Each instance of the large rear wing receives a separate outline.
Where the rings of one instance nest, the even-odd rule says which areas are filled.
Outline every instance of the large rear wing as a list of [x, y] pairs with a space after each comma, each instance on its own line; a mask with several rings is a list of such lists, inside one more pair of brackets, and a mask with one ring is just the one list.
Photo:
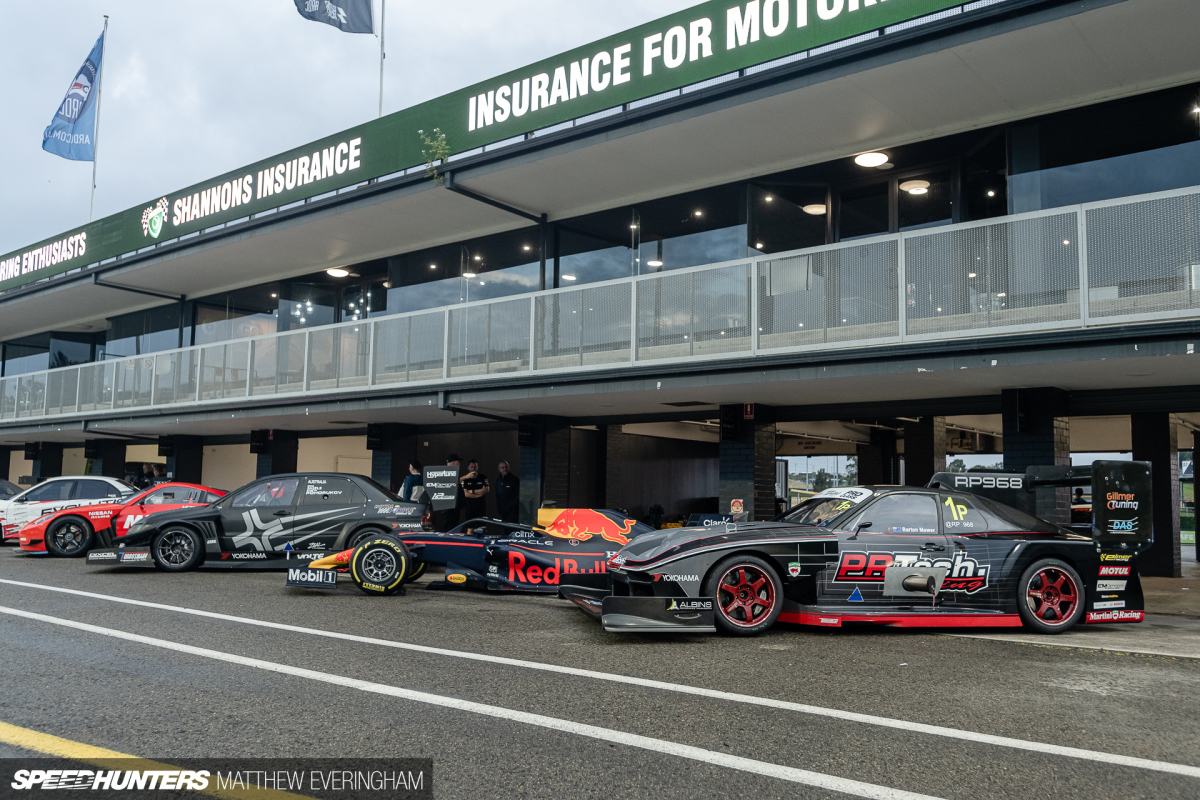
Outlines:
[[1149, 462], [1098, 461], [1089, 466], [1035, 466], [1022, 473], [980, 472], [936, 474], [928, 484], [929, 488], [950, 489], [978, 494], [1036, 516], [1039, 492], [1050, 491], [1062, 487], [1090, 486], [1092, 497], [1092, 536], [1104, 546], [1121, 545], [1147, 545], [1153, 541], [1152, 470]]

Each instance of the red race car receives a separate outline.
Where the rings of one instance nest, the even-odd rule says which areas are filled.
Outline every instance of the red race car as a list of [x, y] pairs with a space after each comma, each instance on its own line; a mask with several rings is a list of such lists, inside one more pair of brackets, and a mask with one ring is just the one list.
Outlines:
[[112, 540], [125, 535], [132, 525], [149, 515], [159, 512], [206, 505], [226, 495], [224, 491], [193, 484], [181, 483], [162, 483], [147, 489], [125, 501], [69, 508], [51, 511], [29, 523], [19, 531], [19, 549], [30, 552], [47, 552], [60, 557], [77, 557], [85, 555], [91, 548], [99, 543], [112, 547]]

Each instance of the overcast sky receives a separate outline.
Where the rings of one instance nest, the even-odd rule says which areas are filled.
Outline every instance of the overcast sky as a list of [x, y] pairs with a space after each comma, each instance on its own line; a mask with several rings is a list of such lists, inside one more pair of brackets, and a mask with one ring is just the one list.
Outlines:
[[[0, 74], [7, 75], [0, 101], [0, 255], [87, 222], [92, 163], [65, 160], [41, 150], [42, 134], [103, 27], [103, 14], [111, 15], [104, 67], [95, 218], [99, 218], [376, 117], [378, 108], [378, 38], [351, 34], [300, 17], [292, 0], [207, 0], [203, 2], [165, 2], [161, 0], [8, 0], [3, 11], [5, 40], [0, 49]], [[443, 0], [388, 0], [384, 114], [404, 108], [692, 5], [696, 0]]]

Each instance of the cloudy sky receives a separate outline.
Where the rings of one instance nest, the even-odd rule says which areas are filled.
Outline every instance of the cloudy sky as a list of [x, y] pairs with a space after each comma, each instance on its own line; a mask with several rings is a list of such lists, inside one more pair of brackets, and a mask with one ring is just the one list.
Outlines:
[[[207, 0], [200, 2], [149, 0], [42, 0], [4, 3], [5, 44], [0, 48], [0, 70], [9, 77], [0, 96], [0, 254], [6, 253], [87, 222], [92, 163], [67, 161], [41, 150], [42, 133], [110, 14], [104, 69], [95, 217], [99, 218], [375, 117], [378, 109], [378, 38], [347, 33], [299, 17], [292, 0]], [[459, 0], [388, 0], [384, 113], [392, 112], [695, 4], [697, 0]]]

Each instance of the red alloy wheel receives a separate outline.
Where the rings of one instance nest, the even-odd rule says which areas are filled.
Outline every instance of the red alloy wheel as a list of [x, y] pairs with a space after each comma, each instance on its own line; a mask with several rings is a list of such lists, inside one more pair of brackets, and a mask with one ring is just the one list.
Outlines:
[[1036, 573], [1026, 586], [1026, 601], [1032, 614], [1043, 623], [1053, 627], [1067, 624], [1072, 618], [1079, 603], [1081, 594], [1073, 577], [1063, 570], [1052, 566], [1047, 566]]
[[749, 564], [735, 564], [723, 574], [718, 584], [717, 601], [721, 612], [725, 619], [735, 626], [749, 628], [758, 625], [771, 615], [777, 600], [775, 589], [771, 580], [756, 566]]

